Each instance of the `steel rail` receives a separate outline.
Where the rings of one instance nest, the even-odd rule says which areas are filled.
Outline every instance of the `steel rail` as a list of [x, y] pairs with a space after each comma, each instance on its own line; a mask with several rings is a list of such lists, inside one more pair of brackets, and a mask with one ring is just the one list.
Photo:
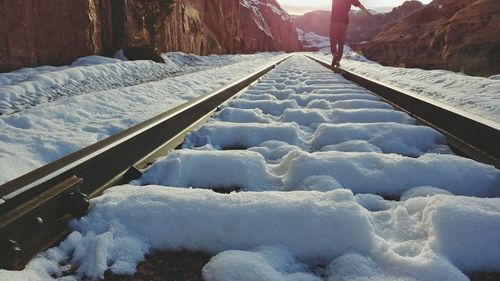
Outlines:
[[340, 74], [345, 78], [371, 91], [378, 96], [395, 107], [406, 112], [423, 124], [430, 126], [439, 131], [446, 136], [449, 145], [458, 153], [481, 162], [500, 168], [500, 124], [494, 121], [485, 118], [456, 108], [451, 106], [414, 93], [407, 90], [401, 89], [345, 69], [334, 67], [328, 62], [306, 54], [307, 57]]
[[291, 56], [291, 54], [279, 60], [264, 66], [256, 72], [221, 89], [188, 102], [124, 131], [69, 155], [0, 186], [0, 268], [11, 269], [19, 268], [34, 255], [67, 235], [67, 223], [70, 218], [84, 216], [89, 206], [88, 196], [95, 197], [108, 187], [127, 182], [142, 175], [139, 169], [144, 167], [155, 158], [175, 148], [182, 143], [186, 133], [206, 121], [219, 106], [253, 83], [276, 66]]

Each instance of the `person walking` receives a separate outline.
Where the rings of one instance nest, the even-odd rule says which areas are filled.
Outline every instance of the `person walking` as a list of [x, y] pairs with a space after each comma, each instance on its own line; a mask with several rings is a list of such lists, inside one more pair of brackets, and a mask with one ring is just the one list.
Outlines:
[[349, 12], [352, 5], [357, 7], [370, 15], [372, 14], [361, 4], [359, 0], [332, 0], [332, 11], [331, 18], [330, 35], [331, 51], [333, 58], [332, 62], [332, 66], [339, 67], [341, 58], [342, 58], [344, 46], [347, 34], [347, 27], [349, 23]]

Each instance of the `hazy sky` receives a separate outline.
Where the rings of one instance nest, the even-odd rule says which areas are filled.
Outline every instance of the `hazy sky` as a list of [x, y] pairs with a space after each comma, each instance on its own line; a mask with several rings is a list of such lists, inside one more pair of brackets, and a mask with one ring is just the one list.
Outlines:
[[[305, 12], [313, 10], [326, 9], [331, 9], [331, 0], [278, 0], [282, 7], [290, 13], [296, 14]], [[369, 8], [385, 8], [398, 6], [402, 4], [406, 0], [360, 0], [362, 4]], [[431, 0], [419, 0], [425, 4], [431, 2]]]

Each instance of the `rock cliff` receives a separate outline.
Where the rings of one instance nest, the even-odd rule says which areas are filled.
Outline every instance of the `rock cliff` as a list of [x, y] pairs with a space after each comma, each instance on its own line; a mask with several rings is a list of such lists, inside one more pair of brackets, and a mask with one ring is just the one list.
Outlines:
[[25, 66], [31, 66], [45, 64], [55, 65], [71, 61], [77, 57], [89, 54], [96, 54], [104, 52], [103, 37], [105, 37], [101, 12], [105, 10], [109, 11], [109, 8], [102, 9], [101, 5], [105, 5], [104, 1], [97, 0], [93, 1], [76, 0], [72, 1], [63, 0], [41, 1], [15, 0], [0, 0], [0, 72]]
[[435, 0], [423, 9], [414, 13], [397, 24], [388, 29], [381, 32], [371, 41], [367, 43], [356, 45], [355, 48], [363, 53], [367, 57], [383, 64], [390, 65], [431, 69], [437, 68], [463, 72], [469, 74], [487, 76], [500, 73], [500, 6], [497, 0]]
[[15, 0], [0, 0], [0, 72], [27, 66], [68, 64], [78, 57], [94, 54], [110, 55], [115, 51], [125, 47], [148, 46], [161, 52], [170, 51], [180, 51], [198, 54], [225, 53], [252, 53], [258, 51], [300, 51], [301, 47], [295, 28], [288, 15], [275, 0], [176, 0], [170, 14], [164, 6], [169, 0], [153, 0], [149, 1], [133, 0]]
[[[418, 1], [406, 1], [401, 6], [394, 8], [391, 12], [382, 14], [376, 14], [372, 16], [367, 15], [358, 11], [351, 11], [350, 16], [350, 23], [348, 27], [348, 31], [347, 42], [351, 44], [360, 42], [370, 40], [382, 30], [402, 19], [417, 10], [422, 8], [423, 4]], [[297, 27], [305, 32], [313, 32], [319, 35], [325, 36], [329, 36], [331, 11], [314, 11], [299, 17], [296, 16], [292, 18]]]
[[296, 15], [292, 16], [292, 20], [298, 29], [300, 29], [306, 33], [311, 32], [315, 33], [322, 36], [329, 36], [330, 24], [331, 15], [331, 11], [318, 10], [316, 11], [309, 12], [297, 17]]
[[351, 44], [370, 40], [378, 34], [379, 32], [397, 24], [398, 22], [412, 13], [423, 8], [424, 6], [420, 1], [406, 1], [401, 6], [393, 8], [391, 12], [388, 13], [378, 14], [371, 16], [361, 12], [351, 12], [350, 23], [348, 27], [348, 35], [347, 42]]

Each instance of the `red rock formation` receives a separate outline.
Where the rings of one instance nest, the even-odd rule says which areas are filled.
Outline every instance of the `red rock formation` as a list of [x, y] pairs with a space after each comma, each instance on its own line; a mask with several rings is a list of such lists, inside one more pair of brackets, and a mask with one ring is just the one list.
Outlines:
[[70, 1], [65, 0], [37, 1], [18, 0], [14, 1], [8, 0], [0, 0], [0, 72], [25, 66], [31, 66], [43, 64], [60, 64], [64, 62], [71, 62], [74, 58], [90, 54], [100, 53], [104, 51], [103, 39], [104, 35], [102, 25], [103, 21], [97, 21], [96, 17], [101, 14], [106, 1], [95, 0], [91, 1], [76, 0]]
[[160, 0], [143, 1], [139, 0], [14, 0], [0, 0], [0, 72], [27, 66], [68, 64], [78, 57], [94, 54], [111, 54], [116, 50], [124, 47], [149, 45], [161, 51], [180, 51], [197, 54], [224, 53], [252, 53], [258, 51], [300, 51], [301, 47], [295, 28], [287, 15], [275, 0], [176, 0], [172, 13], [167, 15]]
[[[200, 54], [219, 53], [252, 53], [258, 51], [301, 51], [301, 46], [295, 28], [287, 13], [282, 10], [276, 0], [183, 0], [176, 2], [174, 15], [168, 17], [165, 26], [164, 33], [160, 33], [155, 41], [160, 50], [168, 51], [181, 50], [187, 52]], [[130, 35], [135, 32], [126, 32]]]
[[423, 9], [412, 14], [397, 24], [388, 29], [381, 32], [370, 42], [353, 46], [368, 58], [387, 65], [424, 68], [425, 69], [447, 69], [455, 71], [461, 71], [468, 74], [487, 76], [500, 73], [500, 6], [497, 0], [435, 0]]
[[[401, 6], [394, 8], [391, 12], [383, 14], [377, 14], [373, 16], [370, 16], [360, 12], [351, 11], [350, 16], [350, 23], [348, 27], [348, 32], [347, 43], [355, 43], [369, 40], [382, 30], [395, 23], [413, 12], [422, 8], [423, 4], [418, 1], [406, 1]], [[299, 17], [293, 17], [293, 21], [299, 29], [301, 29], [305, 32], [313, 32], [319, 35], [325, 36], [329, 36], [331, 11], [312, 11], [314, 12], [307, 13]]]
[[301, 44], [298, 39], [298, 35], [294, 24], [292, 23], [291, 18], [280, 6], [276, 0], [240, 0], [240, 12], [242, 24], [240, 26], [242, 34], [241, 37], [242, 47], [239, 52], [253, 52], [263, 41], [265, 50], [272, 51], [282, 50], [287, 52], [296, 51], [301, 51]]
[[358, 12], [351, 15], [350, 22], [348, 29], [348, 35], [347, 42], [351, 44], [370, 40], [374, 37], [381, 31], [388, 28], [393, 25], [397, 24], [397, 22], [414, 12], [423, 8], [424, 6], [420, 1], [406, 1], [401, 6], [393, 8], [391, 12], [382, 14], [377, 14], [374, 16], [370, 16], [364, 13]]
[[329, 36], [330, 24], [331, 15], [331, 11], [317, 10], [319, 11], [313, 11], [305, 14], [301, 16], [292, 16], [292, 20], [297, 27], [302, 30], [306, 33], [311, 32], [324, 36]]

